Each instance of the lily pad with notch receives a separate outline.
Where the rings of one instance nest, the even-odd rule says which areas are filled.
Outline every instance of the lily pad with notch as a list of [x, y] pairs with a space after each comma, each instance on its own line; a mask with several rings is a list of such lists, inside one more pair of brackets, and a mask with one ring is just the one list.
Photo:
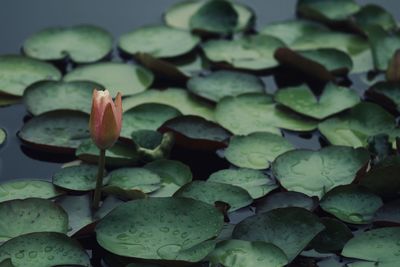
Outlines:
[[340, 146], [329, 146], [317, 151], [303, 149], [293, 150], [285, 153], [277, 157], [272, 164], [272, 170], [274, 175], [283, 187], [289, 191], [294, 191], [303, 193], [311, 197], [314, 196], [321, 198], [325, 193], [338, 186], [352, 183], [359, 174], [365, 171], [370, 159], [369, 152], [363, 148], [359, 148], [355, 149], [350, 147]]
[[54, 27], [45, 29], [35, 33], [26, 40], [23, 45], [23, 52], [30, 57], [42, 60], [61, 60], [67, 57], [76, 63], [91, 63], [103, 59], [112, 52], [113, 39], [110, 33], [103, 29], [92, 25], [77, 25], [79, 26], [67, 27]]
[[257, 214], [260, 213], [268, 212], [268, 211], [280, 208], [295, 207], [303, 208], [307, 210], [312, 211], [318, 206], [318, 201], [314, 198], [312, 198], [302, 193], [293, 191], [288, 191], [284, 192], [276, 192], [268, 195], [264, 198], [260, 200], [256, 203], [256, 210]]
[[[98, 171], [98, 167], [96, 165], [82, 164], [81, 165], [73, 166], [62, 168], [53, 174], [53, 184], [63, 189], [68, 190], [85, 192], [86, 191], [94, 190], [96, 186], [97, 175]], [[102, 181], [105, 185], [106, 180]]]
[[140, 66], [115, 62], [106, 62], [102, 63], [98, 63], [79, 67], [73, 70], [64, 76], [63, 80], [68, 82], [73, 81], [90, 81], [98, 83], [109, 90], [111, 95], [114, 96], [119, 92], [124, 96], [136, 94], [144, 91], [153, 83], [154, 75], [148, 70]]
[[15, 96], [22, 96], [25, 89], [30, 85], [36, 82], [46, 80], [60, 80], [62, 76], [61, 72], [57, 68], [50, 64], [38, 60], [16, 55], [4, 55], [0, 57], [0, 71], [1, 75], [0, 80], [0, 93]]
[[30, 179], [28, 180], [16, 180], [5, 182], [0, 184], [0, 202], [19, 199], [33, 198], [37, 198], [50, 199], [55, 198], [64, 194], [64, 192], [58, 189], [50, 182], [41, 180]]
[[275, 101], [301, 114], [317, 119], [321, 120], [332, 115], [353, 107], [359, 103], [360, 99], [356, 92], [347, 88], [336, 85], [332, 83], [328, 83], [325, 87], [322, 93], [318, 99], [307, 85], [302, 85], [295, 87], [291, 87], [280, 90], [275, 94]]

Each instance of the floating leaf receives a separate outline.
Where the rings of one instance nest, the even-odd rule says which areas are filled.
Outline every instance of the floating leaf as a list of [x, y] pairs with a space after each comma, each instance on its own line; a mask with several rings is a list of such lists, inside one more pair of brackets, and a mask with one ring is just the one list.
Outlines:
[[360, 6], [353, 0], [299, 0], [297, 4], [297, 11], [301, 16], [306, 18], [313, 19], [325, 22], [345, 20], [352, 15], [360, 10]]
[[267, 212], [274, 209], [290, 207], [297, 207], [306, 209], [312, 211], [317, 207], [318, 203], [316, 200], [302, 193], [291, 191], [285, 192], [278, 192], [267, 195], [266, 197], [260, 200], [256, 204], [256, 213], [262, 213]]
[[197, 262], [206, 256], [213, 248], [213, 246], [207, 248], [199, 254], [195, 253], [191, 255], [186, 254], [184, 250], [189, 250], [218, 235], [223, 225], [223, 216], [212, 206], [192, 199], [174, 198], [151, 198], [139, 200], [131, 201], [118, 206], [99, 222], [96, 228], [96, 237], [98, 242], [102, 247], [111, 252], [118, 255], [145, 259], [160, 260], [179, 260], [183, 257], [185, 261], [192, 262]]
[[88, 63], [97, 61], [103, 59], [111, 52], [113, 43], [112, 36], [105, 30], [96, 26], [88, 25], [79, 25], [67, 28], [55, 27], [42, 30], [34, 34], [26, 40], [23, 45], [23, 52], [30, 57], [42, 60], [61, 60], [67, 57], [77, 63]]
[[33, 118], [26, 123], [18, 134], [21, 139], [28, 144], [36, 147], [40, 149], [58, 152], [73, 153], [78, 146], [83, 142], [89, 139], [90, 137], [88, 126], [89, 118], [88, 114], [76, 111], [50, 111]]
[[377, 25], [381, 26], [385, 30], [395, 30], [397, 27], [397, 23], [393, 16], [382, 7], [374, 4], [369, 4], [362, 6], [360, 10], [354, 15], [355, 23], [359, 26], [364, 29], [368, 26], [373, 25]]
[[6, 259], [0, 262], [0, 267], [15, 267], [12, 263], [11, 259], [9, 258], [10, 259]]
[[0, 146], [3, 145], [6, 141], [7, 137], [7, 133], [4, 129], [0, 128]]
[[15, 55], [5, 55], [0, 57], [0, 92], [6, 94], [17, 96], [22, 96], [25, 88], [34, 83], [39, 81], [46, 80], [57, 80], [61, 79], [61, 74], [59, 70], [51, 64], [47, 63], [37, 60], [21, 56]]
[[98, 167], [95, 165], [91, 165], [81, 164], [83, 165], [72, 166], [63, 168], [56, 172], [53, 176], [53, 184], [64, 189], [76, 191], [87, 191], [94, 190], [96, 186]]
[[217, 102], [226, 96], [235, 96], [246, 93], [255, 93], [264, 91], [264, 85], [261, 79], [256, 76], [250, 74], [234, 71], [221, 70], [212, 73], [206, 76], [201, 76], [193, 77], [188, 81], [187, 86], [190, 91], [195, 94], [211, 101]]
[[139, 105], [147, 103], [155, 103], [167, 105], [171, 106], [175, 108], [185, 115], [193, 115], [202, 117], [209, 120], [214, 120], [214, 111], [212, 106], [205, 102], [199, 100], [193, 97], [186, 91], [182, 89], [174, 88], [170, 88], [161, 91], [159, 90], [150, 90], [124, 99], [123, 104], [124, 109], [128, 110]]
[[287, 256], [290, 262], [301, 252], [316, 235], [324, 229], [324, 225], [319, 222], [319, 218], [305, 209], [294, 207], [283, 208], [272, 210], [268, 212], [249, 217], [245, 219], [236, 226], [233, 233], [233, 238], [251, 241], [260, 241], [269, 242], [282, 249]]
[[320, 131], [328, 140], [332, 145], [343, 145], [357, 147], [362, 146], [366, 146], [367, 144], [368, 137], [380, 134], [388, 134], [390, 141], [394, 141], [395, 137], [400, 135], [400, 131], [396, 124], [395, 118], [389, 113], [381, 107], [375, 104], [366, 102], [362, 102], [351, 109], [349, 113], [325, 120], [324, 122], [320, 123], [318, 127]]
[[276, 157], [290, 150], [294, 149], [290, 143], [281, 136], [265, 132], [258, 132], [243, 136], [233, 136], [230, 141], [229, 145], [226, 149], [224, 154], [227, 160], [238, 167], [254, 169], [265, 169], [269, 168], [270, 164]]
[[10, 181], [0, 184], [0, 202], [17, 199], [36, 198], [40, 198], [47, 199], [54, 198], [63, 194], [63, 192], [54, 187], [52, 183], [46, 181], [36, 180], [13, 180], [15, 181]]
[[282, 41], [274, 37], [266, 35], [252, 35], [233, 40], [212, 40], [203, 44], [202, 48], [207, 58], [214, 63], [218, 63], [229, 66], [231, 68], [247, 70], [258, 71], [276, 67], [278, 64], [274, 57], [275, 50], [285, 46]]
[[90, 81], [98, 83], [109, 90], [111, 95], [115, 95], [119, 92], [125, 96], [136, 94], [145, 90], [153, 83], [154, 77], [152, 73], [145, 68], [135, 65], [124, 64], [115, 62], [107, 62], [103, 63], [99, 63], [78, 67], [64, 76], [63, 81]]
[[140, 130], [132, 133], [132, 141], [135, 143], [137, 151], [142, 161], [147, 162], [156, 160], [161, 159], [168, 158], [172, 148], [175, 142], [174, 133], [168, 132], [161, 134], [160, 132], [148, 130]]
[[278, 186], [269, 176], [258, 170], [246, 169], [228, 169], [220, 170], [210, 175], [207, 181], [222, 183], [231, 184], [240, 187], [246, 190], [250, 194], [253, 199], [259, 198], [266, 195], [271, 191], [277, 188]]
[[270, 243], [259, 241], [252, 242], [241, 240], [226, 240], [218, 243], [214, 251], [207, 257], [212, 264], [221, 264], [227, 267], [240, 267], [245, 266], [249, 267], [270, 266], [279, 267], [284, 266], [288, 263], [286, 255], [281, 249]]
[[105, 89], [96, 83], [83, 81], [67, 82], [44, 81], [33, 84], [24, 91], [24, 102], [29, 112], [36, 116], [49, 111], [58, 110], [68, 110], [81, 111], [89, 114], [91, 111], [91, 105], [93, 90], [96, 89]]
[[313, 118], [321, 120], [336, 113], [338, 113], [344, 110], [352, 107], [359, 103], [360, 99], [356, 92], [347, 88], [336, 85], [332, 83], [326, 84], [326, 86], [318, 100], [309, 87], [305, 85], [301, 85], [296, 87], [291, 87], [280, 90], [275, 94], [275, 100], [279, 103], [301, 114], [303, 114]]
[[354, 149], [350, 147], [336, 146], [329, 146], [317, 151], [307, 150], [303, 149], [293, 150], [285, 153], [276, 158], [272, 165], [272, 170], [274, 175], [279, 181], [284, 188], [290, 191], [295, 191], [303, 193], [309, 196], [316, 196], [320, 198], [327, 192], [336, 186], [350, 184], [355, 179], [358, 172], [366, 167], [369, 161], [369, 153], [366, 149], [360, 148]]
[[24, 267], [28, 266], [33, 267], [45, 267], [65, 265], [90, 266], [89, 258], [85, 251], [81, 247], [77, 241], [69, 238], [64, 234], [53, 232], [39, 232], [22, 235], [14, 238], [4, 243], [0, 247], [0, 261], [11, 257], [12, 264], [16, 267]]
[[226, 97], [220, 101], [217, 105], [215, 113], [216, 121], [236, 135], [245, 135], [256, 132], [262, 132], [262, 131], [280, 134], [280, 128], [298, 131], [310, 131], [315, 129], [316, 125], [314, 121], [301, 118], [300, 116], [278, 109], [273, 101], [271, 96], [263, 94], [253, 93], [249, 94], [245, 94], [234, 97]]
[[175, 57], [190, 52], [197, 44], [200, 40], [199, 38], [186, 31], [165, 26], [145, 26], [128, 33], [121, 35], [118, 46], [123, 52], [134, 55], [138, 53], [146, 53], [156, 58]]
[[397, 265], [400, 260], [399, 246], [400, 234], [400, 227], [393, 227], [389, 228], [385, 228], [375, 229], [359, 234], [347, 242], [342, 252], [342, 256], [353, 258], [370, 261], [373, 262], [371, 266], [376, 266], [393, 267]]
[[366, 91], [366, 95], [390, 110], [395, 110], [400, 111], [400, 83], [384, 82], [378, 82]]
[[174, 197], [179, 197], [190, 198], [205, 202], [213, 206], [217, 201], [221, 201], [230, 205], [229, 211], [231, 212], [243, 207], [250, 205], [253, 201], [251, 197], [248, 192], [244, 189], [240, 187], [228, 184], [215, 182], [205, 181], [194, 181], [190, 183], [185, 185], [177, 191], [174, 195]]

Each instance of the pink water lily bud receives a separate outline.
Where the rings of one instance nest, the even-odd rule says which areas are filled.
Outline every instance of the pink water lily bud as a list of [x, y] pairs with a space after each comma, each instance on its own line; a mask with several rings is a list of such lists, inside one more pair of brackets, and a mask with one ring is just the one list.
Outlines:
[[122, 124], [122, 104], [121, 95], [119, 92], [117, 95], [114, 103], [113, 101], [108, 91], [108, 90], [103, 91], [99, 91], [95, 89], [93, 92], [92, 101], [92, 108], [91, 112], [89, 125], [91, 137], [93, 141], [99, 149], [106, 149], [112, 147], [117, 140], [120, 135], [121, 128]]

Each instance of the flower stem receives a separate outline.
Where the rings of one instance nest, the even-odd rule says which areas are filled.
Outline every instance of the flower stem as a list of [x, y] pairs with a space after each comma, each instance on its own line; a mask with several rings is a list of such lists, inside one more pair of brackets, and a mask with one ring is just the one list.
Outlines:
[[98, 171], [96, 183], [96, 187], [94, 193], [93, 201], [92, 206], [93, 210], [97, 210], [99, 207], [99, 205], [101, 197], [101, 191], [103, 184], [103, 180], [105, 164], [105, 156], [106, 150], [104, 149], [100, 149], [100, 152], [98, 166]]

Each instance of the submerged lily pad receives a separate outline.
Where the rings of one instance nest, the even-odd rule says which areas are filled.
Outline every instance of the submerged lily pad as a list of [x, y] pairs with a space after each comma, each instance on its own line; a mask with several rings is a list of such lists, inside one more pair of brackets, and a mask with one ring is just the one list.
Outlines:
[[100, 63], [79, 67], [66, 74], [63, 79], [65, 81], [90, 81], [98, 83], [109, 90], [111, 95], [114, 96], [119, 92], [125, 96], [136, 94], [145, 90], [153, 83], [154, 77], [150, 71], [140, 66], [113, 62], [107, 62], [103, 63]]
[[194, 115], [202, 117], [209, 120], [214, 120], [214, 112], [213, 107], [209, 104], [193, 97], [185, 90], [176, 88], [169, 88], [165, 90], [150, 90], [124, 99], [123, 104], [124, 109], [128, 110], [139, 105], [147, 103], [155, 103], [167, 105], [171, 106], [175, 108], [180, 111], [184, 115]]
[[395, 224], [394, 225], [400, 226], [400, 199], [398, 199], [384, 204], [375, 214], [374, 219], [373, 218], [374, 223], [379, 223], [387, 225]]
[[17, 199], [36, 198], [40, 198], [49, 199], [54, 198], [65, 193], [58, 189], [51, 183], [47, 181], [37, 180], [13, 180], [15, 181], [10, 181], [0, 184], [0, 202]]
[[221, 70], [212, 73], [206, 76], [200, 76], [194, 77], [189, 80], [187, 84], [188, 89], [193, 93], [208, 100], [212, 101], [217, 102], [226, 96], [235, 96], [246, 93], [262, 93], [264, 90], [264, 85], [261, 79], [256, 76], [242, 72]]
[[291, 207], [289, 208], [283, 208], [272, 210], [268, 212], [249, 217], [245, 219], [236, 226], [233, 233], [233, 238], [250, 241], [260, 241], [269, 242], [280, 248], [287, 255], [289, 262], [293, 260], [308, 244], [316, 235], [324, 229], [324, 225], [319, 222], [319, 218], [312, 213], [304, 209], [295, 207]]
[[23, 52], [30, 57], [42, 60], [60, 60], [68, 57], [73, 61], [77, 63], [88, 63], [97, 61], [103, 59], [111, 52], [113, 43], [112, 36], [105, 30], [96, 26], [88, 25], [80, 25], [67, 28], [55, 27], [42, 30], [34, 34], [26, 40], [23, 45]]
[[362, 102], [351, 109], [349, 113], [325, 120], [324, 122], [320, 123], [318, 127], [321, 132], [328, 140], [332, 145], [343, 145], [357, 147], [367, 145], [368, 137], [380, 134], [388, 134], [390, 141], [394, 141], [395, 137], [400, 135], [400, 131], [396, 124], [395, 118], [383, 108], [375, 104], [366, 102]]
[[45, 267], [64, 265], [72, 265], [89, 267], [90, 265], [89, 257], [77, 241], [69, 238], [64, 234], [53, 232], [38, 232], [22, 235], [14, 238], [6, 242], [0, 246], [0, 262], [11, 257], [12, 264], [16, 267], [24, 267], [28, 266], [33, 267]]
[[359, 11], [360, 7], [355, 0], [299, 0], [297, 4], [297, 11], [301, 16], [306, 18], [313, 19], [325, 22], [345, 20], [352, 15]]
[[61, 73], [57, 68], [50, 64], [37, 60], [21, 56], [15, 55], [5, 55], [0, 57], [0, 92], [11, 95], [18, 96], [22, 96], [25, 89], [30, 85], [36, 82], [44, 80], [58, 80], [62, 77]]
[[256, 203], [256, 213], [262, 213], [279, 208], [293, 207], [297, 207], [306, 209], [312, 211], [317, 207], [318, 203], [315, 199], [308, 196], [302, 193], [291, 191], [285, 192], [278, 192], [270, 194]]
[[305, 85], [301, 85], [296, 87], [292, 87], [280, 90], [275, 95], [275, 100], [279, 103], [301, 114], [320, 120], [354, 106], [360, 102], [360, 99], [356, 92], [347, 88], [336, 85], [330, 82], [325, 88], [318, 100], [309, 87]]
[[265, 132], [257, 132], [246, 136], [233, 136], [230, 141], [229, 145], [226, 149], [224, 154], [227, 160], [238, 167], [254, 169], [265, 169], [269, 168], [271, 162], [278, 156], [294, 148], [290, 143], [281, 136]]
[[275, 50], [280, 47], [284, 47], [285, 45], [282, 41], [272, 36], [264, 35], [252, 35], [233, 40], [212, 40], [204, 43], [202, 47], [205, 54], [208, 59], [213, 62], [227, 65], [233, 68], [246, 70], [259, 71], [275, 67], [279, 64], [274, 57]]
[[268, 175], [258, 170], [246, 169], [228, 169], [220, 170], [210, 175], [207, 181], [222, 183], [230, 184], [241, 187], [246, 190], [250, 194], [253, 199], [259, 198], [266, 195], [271, 191], [277, 188], [278, 186]]
[[373, 266], [384, 266], [389, 267], [396, 266], [400, 260], [399, 246], [400, 234], [400, 227], [392, 227], [388, 228], [375, 229], [359, 234], [347, 242], [342, 252], [342, 256], [353, 258], [370, 261], [372, 261]]
[[248, 94], [245, 94], [234, 97], [224, 97], [217, 105], [215, 113], [216, 120], [225, 128], [237, 135], [244, 135], [256, 132], [268, 132], [280, 134], [280, 128], [297, 131], [310, 131], [316, 128], [316, 121], [304, 119], [298, 115], [286, 112], [277, 108], [271, 96], [258, 93], [252, 93]]
[[25, 142], [40, 149], [58, 152], [64, 152], [69, 153], [74, 152], [77, 147], [84, 141], [88, 140], [90, 137], [88, 126], [89, 118], [88, 114], [76, 111], [50, 111], [33, 118], [26, 123], [18, 134], [19, 137]]
[[96, 185], [97, 176], [98, 168], [96, 165], [91, 165], [81, 164], [83, 165], [72, 166], [63, 168], [56, 172], [53, 176], [53, 184], [64, 189], [76, 191], [89, 191], [95, 189]]
[[252, 242], [241, 240], [226, 240], [218, 243], [214, 251], [207, 257], [212, 264], [221, 264], [227, 267], [251, 267], [268, 266], [281, 267], [285, 266], [288, 262], [286, 255], [282, 250], [273, 244], [261, 241], [256, 241]]
[[4, 144], [7, 138], [7, 134], [5, 130], [1, 128], [0, 129], [0, 146]]
[[58, 110], [70, 110], [81, 111], [89, 114], [91, 111], [91, 105], [93, 90], [96, 89], [100, 90], [104, 89], [101, 85], [91, 82], [82, 81], [68, 82], [42, 81], [34, 84], [28, 87], [24, 92], [24, 103], [30, 113], [36, 116], [49, 111]]
[[186, 31], [165, 26], [146, 26], [134, 30], [134, 31], [124, 34], [120, 37], [119, 44], [119, 48], [126, 53], [134, 55], [138, 53], [147, 53], [154, 57], [158, 58], [175, 57], [190, 52], [197, 44], [200, 40], [199, 38]]
[[284, 188], [290, 191], [295, 191], [303, 193], [309, 196], [316, 196], [320, 198], [327, 192], [336, 186], [349, 184], [355, 179], [358, 172], [367, 166], [370, 158], [367, 150], [362, 148], [354, 149], [350, 147], [334, 146], [329, 146], [318, 151], [306, 150], [302, 149], [294, 150], [285, 153], [276, 158], [272, 165], [272, 170], [274, 175], [279, 181]]
[[3, 242], [15, 237], [25, 234], [35, 232], [40, 232], [44, 231], [49, 232], [55, 232], [66, 233], [68, 228], [68, 216], [64, 210], [60, 206], [49, 200], [38, 198], [29, 198], [22, 200], [12, 200], [0, 203], [0, 214], [2, 221], [0, 228], [0, 242]]
[[186, 251], [194, 249], [208, 240], [218, 235], [223, 225], [223, 216], [212, 206], [192, 199], [174, 198], [151, 198], [132, 201], [120, 205], [103, 218], [98, 224], [96, 228], [96, 237], [98, 242], [102, 247], [111, 252], [118, 255], [143, 259], [162, 260], [178, 260], [182, 259], [189, 262], [197, 262], [206, 256], [213, 248], [213, 246], [207, 247], [199, 253], [187, 254]]
[[347, 185], [343, 186], [339, 186], [327, 192], [321, 200], [320, 205], [323, 210], [335, 216], [345, 222], [355, 224], [366, 224], [371, 222], [375, 213], [383, 204], [382, 200], [376, 195], [364, 188], [354, 185]]

